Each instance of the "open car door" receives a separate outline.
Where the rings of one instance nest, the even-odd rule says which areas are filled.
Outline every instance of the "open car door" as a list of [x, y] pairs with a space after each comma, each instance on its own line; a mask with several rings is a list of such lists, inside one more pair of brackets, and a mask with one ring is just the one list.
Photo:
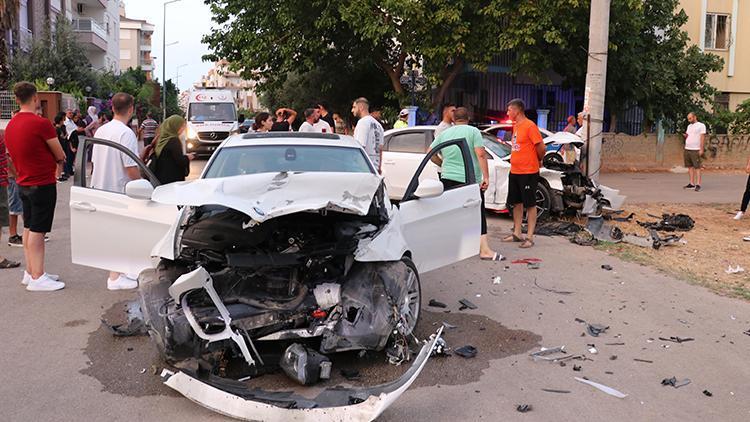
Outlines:
[[[413, 176], [399, 205], [404, 237], [418, 270], [422, 273], [471, 257], [479, 253], [481, 225], [481, 205], [480, 188], [476, 181], [472, 159], [467, 142], [463, 139], [457, 139], [440, 144], [426, 155]], [[435, 178], [421, 178], [432, 157], [446, 148], [460, 148], [464, 164], [466, 183], [446, 190], [441, 182]]]
[[[159, 183], [155, 176], [131, 151], [119, 144], [109, 141], [92, 138], [84, 138], [77, 153], [75, 182], [70, 191], [71, 251], [73, 263], [113, 271], [131, 274], [139, 274], [142, 270], [152, 266], [150, 255], [153, 247], [167, 232], [177, 216], [177, 206], [159, 204], [150, 200], [150, 194]], [[89, 187], [86, 158], [88, 152], [95, 145], [100, 148], [111, 148], [135, 161], [145, 178], [128, 184], [126, 192], [110, 192]]]

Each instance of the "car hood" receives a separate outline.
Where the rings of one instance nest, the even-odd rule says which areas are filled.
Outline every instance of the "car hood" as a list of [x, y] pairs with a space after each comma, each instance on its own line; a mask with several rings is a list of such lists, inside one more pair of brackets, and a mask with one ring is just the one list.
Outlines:
[[574, 134], [567, 132], [561, 131], [553, 134], [544, 139], [544, 144], [556, 144], [560, 145], [569, 144], [573, 144], [577, 146], [583, 145], [584, 141], [578, 136]]
[[153, 192], [152, 200], [164, 204], [190, 206], [215, 205], [225, 206], [247, 214], [255, 221], [260, 222], [280, 216], [298, 212], [324, 209], [361, 215], [367, 214], [374, 196], [381, 182], [381, 177], [370, 173], [294, 172], [281, 172], [234, 176], [222, 178], [200, 179], [194, 181], [173, 183], [157, 187]]

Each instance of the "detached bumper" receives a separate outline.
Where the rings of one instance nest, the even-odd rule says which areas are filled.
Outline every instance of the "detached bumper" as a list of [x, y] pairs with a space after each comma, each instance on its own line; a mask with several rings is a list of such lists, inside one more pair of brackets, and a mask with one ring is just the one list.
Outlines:
[[199, 405], [227, 416], [248, 421], [372, 421], [380, 415], [404, 393], [419, 375], [426, 364], [435, 345], [442, 333], [442, 326], [422, 347], [409, 370], [396, 380], [386, 384], [364, 388], [328, 388], [313, 399], [308, 399], [290, 392], [270, 392], [257, 389], [248, 389], [244, 383], [213, 376], [201, 380], [194, 374], [164, 370], [161, 374], [165, 384]]

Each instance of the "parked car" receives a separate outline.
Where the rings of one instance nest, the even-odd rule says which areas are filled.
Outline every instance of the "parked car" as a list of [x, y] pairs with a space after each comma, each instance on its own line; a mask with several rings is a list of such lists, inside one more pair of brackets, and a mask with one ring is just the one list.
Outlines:
[[[127, 183], [124, 194], [88, 188], [84, 152], [79, 152], [75, 184], [70, 190], [72, 262], [121, 273], [139, 273], [141, 307], [149, 334], [164, 358], [184, 369], [179, 373], [165, 373], [166, 384], [206, 407], [238, 417], [266, 419], [268, 403], [278, 406], [277, 412], [312, 410], [307, 414], [347, 415], [353, 405], [374, 419], [419, 375], [439, 334], [423, 345], [410, 370], [395, 382], [367, 389], [326, 390], [318, 400], [251, 390], [235, 379], [257, 376], [280, 367], [302, 385], [313, 382], [332, 365], [327, 355], [353, 350], [387, 350], [389, 359], [400, 362], [409, 360], [410, 341], [421, 314], [420, 274], [478, 254], [480, 230], [480, 195], [473, 172], [467, 170], [467, 184], [444, 192], [442, 183], [420, 176], [433, 155], [422, 156], [397, 206], [391, 203], [386, 185], [356, 140], [344, 135], [304, 133], [255, 133], [231, 136], [216, 149], [198, 180], [160, 186], [150, 171], [134, 154], [113, 142], [86, 138], [81, 151], [96, 145], [113, 148], [137, 162], [145, 178]], [[232, 379], [220, 378], [222, 361], [233, 358], [241, 362]], [[470, 155], [466, 141], [456, 141], [464, 156], [465, 168], [470, 169]], [[271, 351], [270, 343], [290, 346], [282, 353]], [[268, 417], [275, 420], [298, 420], [292, 414]], [[193, 368], [197, 358], [203, 375]]]
[[[589, 207], [585, 209], [587, 213], [598, 212], [604, 209], [619, 209], [625, 199], [617, 190], [598, 186], [579, 172], [576, 167], [562, 164], [548, 155], [544, 160], [546, 167], [540, 169], [540, 179], [536, 192], [539, 219], [544, 219], [551, 215], [569, 211], [584, 210], [583, 206], [587, 195], [595, 199], [603, 195], [594, 208]], [[423, 160], [429, 146], [434, 139], [435, 126], [415, 126], [410, 128], [394, 129], [385, 132], [382, 163], [382, 173], [392, 200], [399, 200], [406, 191], [415, 170]], [[485, 148], [489, 155], [489, 186], [485, 194], [485, 207], [490, 210], [502, 212], [508, 211], [506, 204], [508, 177], [510, 170], [510, 144], [500, 141], [493, 134], [484, 132], [483, 135]], [[420, 177], [438, 179], [439, 167], [430, 161]], [[564, 145], [581, 141], [572, 138], [562, 139], [548, 135], [545, 139], [553, 139]]]
[[[570, 164], [574, 164], [575, 160], [572, 156], [568, 159], [565, 152], [567, 148], [573, 147], [579, 149], [583, 144], [583, 140], [573, 134], [565, 132], [552, 132], [543, 128], [539, 128], [541, 135], [546, 147], [546, 155], [550, 156], [550, 159], [561, 163]], [[501, 142], [509, 144], [511, 143], [513, 121], [507, 121], [502, 123], [491, 125], [481, 127], [482, 132], [488, 134], [495, 136]]]

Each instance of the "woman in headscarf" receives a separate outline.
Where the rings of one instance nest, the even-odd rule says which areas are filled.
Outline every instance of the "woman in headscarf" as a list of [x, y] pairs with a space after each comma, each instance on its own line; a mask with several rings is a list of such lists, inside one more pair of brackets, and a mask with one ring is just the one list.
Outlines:
[[90, 125], [90, 124], [98, 119], [97, 112], [97, 108], [94, 106], [89, 106], [87, 110], [87, 115], [85, 118], [86, 126]]
[[196, 156], [192, 153], [185, 155], [183, 153], [181, 137], [184, 136], [186, 129], [186, 123], [185, 119], [177, 115], [173, 115], [166, 119], [159, 128], [159, 133], [154, 150], [154, 160], [156, 160], [156, 176], [161, 184], [165, 184], [180, 181], [184, 181], [190, 170], [190, 162]]

